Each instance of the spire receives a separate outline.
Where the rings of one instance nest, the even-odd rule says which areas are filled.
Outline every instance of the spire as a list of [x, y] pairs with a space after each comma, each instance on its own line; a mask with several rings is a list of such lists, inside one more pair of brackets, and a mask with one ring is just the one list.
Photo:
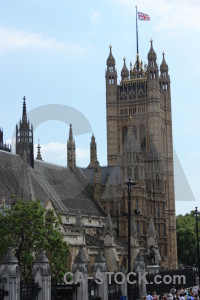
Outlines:
[[109, 49], [110, 47], [109, 57], [108, 55], [107, 63], [108, 65], [108, 62], [114, 62], [115, 65], [115, 60], [112, 53], [112, 46], [110, 43]]
[[73, 141], [73, 134], [72, 125], [70, 122], [69, 136], [69, 141]]
[[76, 166], [76, 157], [75, 146], [75, 142], [73, 138], [73, 134], [72, 125], [70, 122], [69, 137], [67, 143], [67, 166], [70, 168]]
[[97, 147], [95, 139], [94, 134], [92, 134], [90, 145], [90, 163], [88, 167], [90, 168], [95, 167], [98, 165], [99, 165], [99, 163], [97, 159]]
[[165, 53], [163, 50], [162, 56], [163, 54], [162, 64], [161, 62], [160, 69], [164, 71], [166, 71], [164, 70], [168, 71], [168, 66], [165, 60]]
[[86, 263], [86, 260], [83, 250], [80, 250], [75, 258], [74, 263], [78, 263], [78, 264], [82, 263]]
[[124, 80], [128, 79], [129, 75], [129, 73], [128, 69], [126, 65], [126, 59], [124, 56], [124, 63], [123, 67], [121, 71], [121, 76], [122, 80]]
[[19, 126], [16, 126], [16, 154], [19, 154], [23, 160], [24, 152], [25, 151], [26, 152], [26, 156], [27, 162], [33, 169], [34, 167], [34, 157], [33, 138], [33, 128], [32, 124], [31, 127], [29, 121], [27, 118], [26, 103], [26, 99], [24, 95], [23, 101], [23, 105], [22, 118], [19, 123]]
[[108, 234], [112, 237], [114, 235], [113, 232], [112, 222], [111, 219], [110, 214], [108, 214], [107, 217], [106, 223], [104, 231], [104, 236]]
[[22, 123], [24, 119], [26, 121], [27, 121], [27, 117], [26, 104], [26, 99], [24, 95], [23, 100], [23, 106], [22, 119]]
[[42, 161], [41, 151], [40, 140], [38, 140], [37, 153], [37, 157], [36, 158], [37, 160], [41, 160]]
[[132, 216], [131, 223], [131, 235], [137, 238], [138, 234], [137, 227], [136, 229], [135, 221], [134, 221]]
[[148, 231], [147, 236], [148, 237], [152, 236], [154, 238], [158, 237], [157, 236], [157, 235], [154, 224], [153, 220], [151, 217]]
[[153, 41], [151, 38], [150, 42], [151, 44], [150, 49], [148, 55], [148, 60], [152, 59], [156, 60], [157, 58], [156, 52], [155, 51], [153, 47]]
[[98, 263], [105, 263], [106, 261], [101, 250], [100, 250], [95, 259], [95, 262]]

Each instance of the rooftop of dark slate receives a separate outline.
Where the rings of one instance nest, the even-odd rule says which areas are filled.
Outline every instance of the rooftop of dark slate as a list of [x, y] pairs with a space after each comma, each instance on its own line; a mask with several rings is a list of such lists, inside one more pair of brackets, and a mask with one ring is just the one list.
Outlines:
[[2, 151], [0, 151], [0, 196], [4, 195], [9, 200], [13, 194], [14, 195], [21, 197], [26, 200], [29, 199], [40, 199], [44, 203], [50, 199], [56, 210], [63, 212], [77, 213], [79, 210], [81, 214], [89, 215], [88, 214], [105, 216], [102, 211], [88, 193], [78, 179], [69, 168], [35, 160], [35, 165], [33, 169], [25, 163], [23, 161], [18, 155], [13, 154]]
[[[104, 187], [107, 184], [111, 185], [115, 185], [123, 183], [122, 182], [122, 171], [120, 167], [118, 166], [102, 166], [104, 167], [100, 167], [101, 173], [101, 183]], [[93, 186], [94, 184], [94, 169], [80, 168], [79, 169], [85, 177], [89, 184]]]

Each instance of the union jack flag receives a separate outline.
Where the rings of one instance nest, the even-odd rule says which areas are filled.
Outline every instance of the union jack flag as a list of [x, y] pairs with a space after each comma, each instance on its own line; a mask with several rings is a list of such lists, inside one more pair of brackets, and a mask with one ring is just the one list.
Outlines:
[[141, 20], [146, 21], [150, 21], [150, 16], [147, 14], [141, 13], [143, 12], [138, 12], [138, 19]]

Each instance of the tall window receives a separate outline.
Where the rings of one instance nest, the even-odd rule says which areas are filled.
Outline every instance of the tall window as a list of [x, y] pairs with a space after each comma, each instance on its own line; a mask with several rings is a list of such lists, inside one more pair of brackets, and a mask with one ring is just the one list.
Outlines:
[[109, 72], [113, 72], [114, 70], [114, 69], [113, 65], [110, 65], [109, 68]]
[[137, 180], [138, 180], [138, 169], [139, 168], [135, 167], [134, 172], [134, 179]]
[[139, 221], [136, 221], [136, 225], [138, 234], [140, 234], [140, 225]]
[[146, 148], [146, 139], [145, 126], [142, 124], [140, 127], [140, 136], [141, 148], [144, 149]]
[[137, 127], [135, 126], [133, 126], [133, 133], [136, 140], [137, 140]]
[[126, 126], [124, 126], [122, 132], [122, 138], [123, 144], [125, 140], [127, 135], [128, 130]]
[[127, 176], [132, 178], [132, 171], [130, 167], [128, 167], [127, 170]]

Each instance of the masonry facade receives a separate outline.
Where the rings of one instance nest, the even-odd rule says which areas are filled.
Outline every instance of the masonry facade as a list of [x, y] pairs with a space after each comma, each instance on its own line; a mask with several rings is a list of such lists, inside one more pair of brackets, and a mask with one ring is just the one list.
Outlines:
[[90, 270], [99, 251], [103, 251], [110, 271], [118, 270], [122, 264], [127, 269], [127, 218], [128, 208], [127, 189], [124, 183], [130, 177], [135, 181], [135, 185], [131, 193], [132, 213], [137, 207], [141, 212], [139, 216], [132, 214], [131, 237], [131, 246], [132, 268], [137, 254], [143, 255], [145, 262], [149, 264], [149, 250], [153, 245], [156, 256], [156, 263], [165, 268], [177, 268], [176, 231], [174, 188], [173, 155], [170, 82], [165, 55], [159, 69], [157, 63], [157, 59], [152, 42], [148, 56], [148, 65], [144, 67], [137, 54], [136, 63], [128, 70], [125, 59], [121, 74], [120, 84], [117, 80], [116, 64], [111, 49], [107, 60], [106, 81], [107, 137], [107, 148], [108, 166], [103, 167], [99, 164], [97, 152], [97, 144], [93, 134], [90, 145], [90, 162], [87, 168], [81, 168], [76, 165], [76, 150], [71, 123], [67, 143], [67, 167], [52, 165], [42, 160], [42, 149], [38, 143], [38, 152], [35, 161], [33, 149], [33, 127], [29, 122], [26, 110], [26, 98], [23, 99], [23, 106], [22, 119], [16, 129], [16, 155], [0, 150], [0, 175], [1, 205], [12, 204], [11, 196], [15, 194], [23, 199], [41, 199], [44, 206], [48, 209], [53, 209], [61, 217], [63, 238], [67, 241], [71, 248], [69, 263], [71, 267], [79, 250], [83, 249]]

